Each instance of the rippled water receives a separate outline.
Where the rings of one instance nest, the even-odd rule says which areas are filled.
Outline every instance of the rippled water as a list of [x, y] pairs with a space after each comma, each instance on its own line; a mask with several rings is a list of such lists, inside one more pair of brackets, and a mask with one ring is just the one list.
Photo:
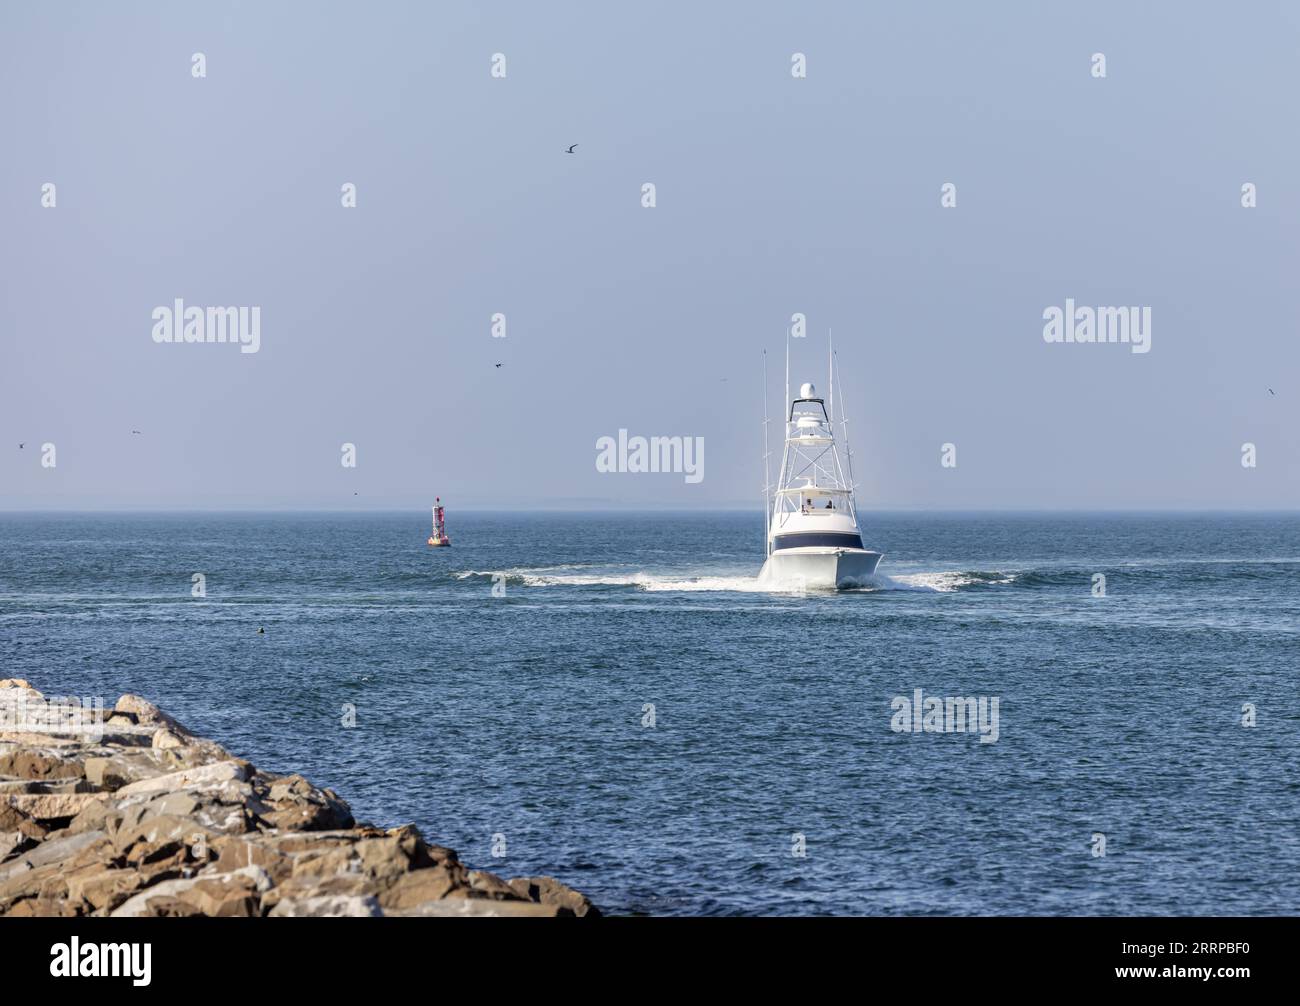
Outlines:
[[[386, 825], [410, 821], [473, 864], [507, 875], [553, 873], [617, 913], [1293, 913], [1300, 909], [1300, 694], [1297, 689], [1300, 521], [1296, 516], [872, 515], [863, 519], [866, 543], [887, 553], [872, 587], [837, 594], [761, 592], [762, 518], [753, 514], [527, 515], [451, 512], [452, 549], [427, 549], [426, 514], [8, 515], [0, 518], [0, 676], [26, 677], [49, 694], [146, 694], [190, 726], [267, 769], [296, 770], [341, 792], [359, 818]], [[893, 698], [926, 695], [999, 698], [999, 737], [891, 731]], [[192, 573], [206, 574], [207, 598], [191, 597]], [[1257, 727], [1242, 727], [1243, 703], [1257, 707]], [[340, 725], [346, 703], [356, 705], [356, 729]], [[1093, 574], [1106, 575], [1106, 597], [1092, 597]], [[1093, 856], [1094, 834], [1106, 835], [1106, 856]], [[506, 857], [493, 857], [493, 835], [505, 836]], [[790, 855], [799, 833], [807, 857]]]

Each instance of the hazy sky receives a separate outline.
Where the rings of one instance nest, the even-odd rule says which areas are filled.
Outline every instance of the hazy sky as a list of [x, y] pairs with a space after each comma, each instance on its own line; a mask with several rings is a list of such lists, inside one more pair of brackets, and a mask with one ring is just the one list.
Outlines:
[[[194, 506], [426, 506], [437, 493], [457, 506], [756, 505], [761, 481], [760, 350], [769, 349], [773, 411], [781, 394], [783, 337], [795, 311], [809, 319], [792, 378], [823, 381], [825, 329], [835, 329], [864, 507], [1294, 507], [1300, 504], [1300, 283], [1299, 7], [1281, 3], [854, 3], [56, 4], [1, 1], [0, 18], [0, 507]], [[261, 349], [153, 342], [151, 311], [178, 298], [192, 305], [261, 307]], [[1150, 306], [1153, 349], [1044, 343], [1044, 308], [1077, 304]], [[705, 476], [597, 473], [595, 441], [618, 432], [704, 437]], [[940, 467], [943, 443], [957, 445], [957, 468]], [[1257, 445], [1257, 468], [1241, 467], [1242, 443]], [[807, 54], [807, 79], [791, 76], [794, 52]], [[957, 185], [957, 207], [940, 207], [943, 183]], [[357, 208], [340, 205], [343, 183], [356, 183]], [[1241, 207], [1243, 183], [1257, 185], [1257, 208]], [[357, 445], [356, 469], [340, 465], [343, 443]], [[56, 444], [56, 468], [40, 466], [44, 442]], [[506, 314], [506, 339], [490, 334], [493, 313]], [[207, 77], [192, 77], [192, 53], [205, 54]], [[506, 78], [491, 76], [493, 53], [506, 55]], [[45, 182], [57, 185], [55, 208], [40, 205]], [[657, 206], [642, 207], [644, 182], [656, 185]], [[1106, 78], [1091, 75], [1095, 52], [1106, 54]]]

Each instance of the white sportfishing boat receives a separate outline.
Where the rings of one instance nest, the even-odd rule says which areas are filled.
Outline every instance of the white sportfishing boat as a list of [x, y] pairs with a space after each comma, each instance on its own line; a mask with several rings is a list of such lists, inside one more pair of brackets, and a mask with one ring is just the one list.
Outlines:
[[[769, 478], [764, 492], [767, 534], [767, 555], [758, 582], [780, 587], [834, 589], [863, 585], [875, 572], [882, 554], [864, 547], [857, 521], [851, 451], [848, 447], [847, 424], [841, 407], [839, 420], [847, 459], [847, 477], [833, 430], [835, 353], [830, 352], [830, 409], [811, 382], [802, 384], [797, 397], [791, 399], [789, 391], [789, 351], [787, 342], [787, 358], [785, 442], [780, 473], [774, 490]], [[765, 394], [765, 473], [768, 467], [766, 398]]]

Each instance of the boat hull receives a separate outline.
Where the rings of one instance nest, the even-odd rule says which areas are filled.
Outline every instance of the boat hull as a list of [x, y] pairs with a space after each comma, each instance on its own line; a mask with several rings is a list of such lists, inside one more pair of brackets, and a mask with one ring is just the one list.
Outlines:
[[771, 553], [759, 575], [759, 583], [794, 589], [841, 589], [865, 585], [874, 574], [883, 554], [874, 551], [853, 549], [787, 549]]

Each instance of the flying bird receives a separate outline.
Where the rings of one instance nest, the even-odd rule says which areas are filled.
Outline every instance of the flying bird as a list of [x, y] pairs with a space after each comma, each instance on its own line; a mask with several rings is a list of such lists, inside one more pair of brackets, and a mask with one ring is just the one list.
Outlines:
[[1269, 388], [1268, 389], [1270, 395], [1275, 397], [1275, 393], [1274, 393], [1273, 389]]
[[503, 364], [498, 362], [495, 365], [496, 368], [500, 368], [504, 365]]
[[24, 443], [21, 443], [18, 445], [20, 449], [23, 449], [24, 447]]
[[132, 429], [131, 433], [137, 435], [141, 434], [141, 431]]
[[569, 154], [573, 154], [575, 149], [578, 144], [576, 143], [567, 148], [565, 152]]

